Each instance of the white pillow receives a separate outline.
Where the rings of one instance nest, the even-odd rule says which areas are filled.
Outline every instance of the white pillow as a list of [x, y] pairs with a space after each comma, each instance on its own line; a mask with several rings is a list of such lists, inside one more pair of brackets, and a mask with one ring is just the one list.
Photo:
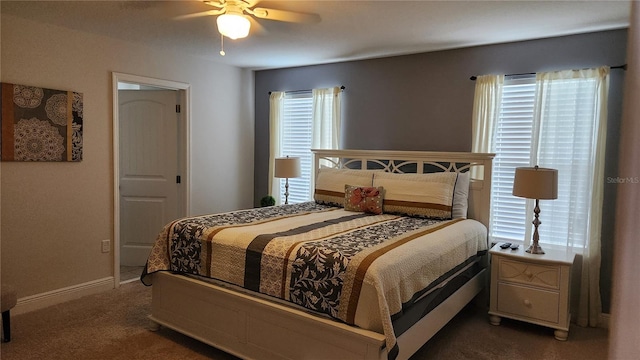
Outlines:
[[455, 186], [454, 193], [452, 211], [452, 218], [455, 219], [460, 218], [467, 219], [468, 203], [468, 199], [470, 180], [470, 172], [466, 172], [464, 173], [458, 173], [458, 175]]
[[319, 168], [315, 182], [314, 200], [318, 203], [330, 205], [344, 207], [345, 195], [345, 185], [349, 185], [361, 187], [372, 187], [374, 170], [333, 169], [335, 168]]
[[385, 191], [383, 206], [383, 212], [439, 219], [451, 219], [454, 193], [457, 176], [456, 172], [437, 172], [439, 173], [416, 174], [374, 173], [373, 187], [383, 187]]

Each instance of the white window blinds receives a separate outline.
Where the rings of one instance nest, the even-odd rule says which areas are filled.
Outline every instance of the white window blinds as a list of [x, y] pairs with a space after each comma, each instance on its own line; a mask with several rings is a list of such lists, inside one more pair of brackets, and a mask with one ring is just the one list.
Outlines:
[[513, 183], [515, 168], [530, 166], [531, 156], [533, 118], [535, 94], [535, 75], [523, 78], [507, 78], [504, 83], [499, 118], [496, 125], [494, 139], [494, 150], [496, 154], [493, 167], [492, 190], [492, 232], [494, 241], [522, 241], [525, 237], [526, 219], [525, 198], [512, 196]]
[[[283, 114], [281, 128], [281, 156], [299, 157], [301, 164], [301, 177], [289, 179], [289, 192], [288, 203], [296, 203], [308, 201], [311, 197], [310, 191], [312, 159], [312, 155], [310, 151], [312, 143], [312, 91], [304, 91], [302, 92], [289, 92], [285, 94], [283, 105]], [[280, 179], [280, 193], [284, 193], [285, 183], [285, 179]]]

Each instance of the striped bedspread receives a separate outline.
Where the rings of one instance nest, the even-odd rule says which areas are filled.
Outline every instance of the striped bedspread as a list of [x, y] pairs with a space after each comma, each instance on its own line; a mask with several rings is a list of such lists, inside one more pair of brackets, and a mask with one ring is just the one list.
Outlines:
[[443, 221], [386, 214], [376, 215], [346, 211], [341, 208], [308, 202], [300, 204], [277, 206], [181, 219], [166, 225], [158, 236], [141, 279], [147, 285], [152, 284], [148, 275], [158, 271], [169, 271], [213, 278], [281, 299], [330, 316], [346, 323], [385, 334], [388, 349], [394, 348], [396, 340], [390, 318], [402, 310], [402, 305], [435, 280], [461, 263], [487, 249], [485, 226], [473, 220], [453, 220]]

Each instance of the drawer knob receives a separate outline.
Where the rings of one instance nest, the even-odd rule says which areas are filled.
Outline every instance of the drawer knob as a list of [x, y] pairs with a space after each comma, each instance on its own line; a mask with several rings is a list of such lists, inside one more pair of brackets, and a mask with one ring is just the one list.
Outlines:
[[524, 305], [528, 307], [531, 307], [532, 305], [530, 301], [531, 300], [525, 299], [524, 301]]

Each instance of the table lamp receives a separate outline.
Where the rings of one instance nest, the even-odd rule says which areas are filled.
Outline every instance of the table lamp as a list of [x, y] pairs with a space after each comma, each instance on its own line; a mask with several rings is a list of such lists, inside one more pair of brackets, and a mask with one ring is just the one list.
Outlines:
[[288, 190], [289, 186], [288, 179], [290, 178], [301, 177], [300, 162], [300, 158], [296, 157], [290, 157], [288, 156], [286, 157], [275, 158], [275, 167], [274, 176], [278, 178], [285, 178], [285, 204], [288, 204], [288, 197], [289, 193]]
[[541, 223], [539, 220], [540, 209], [539, 204], [539, 199], [557, 199], [557, 193], [558, 171], [554, 169], [536, 167], [520, 167], [515, 169], [515, 175], [513, 189], [513, 195], [524, 198], [535, 199], [534, 218], [533, 222], [534, 227], [533, 242], [526, 252], [533, 254], [544, 254], [544, 252], [538, 243], [539, 241], [538, 227]]

